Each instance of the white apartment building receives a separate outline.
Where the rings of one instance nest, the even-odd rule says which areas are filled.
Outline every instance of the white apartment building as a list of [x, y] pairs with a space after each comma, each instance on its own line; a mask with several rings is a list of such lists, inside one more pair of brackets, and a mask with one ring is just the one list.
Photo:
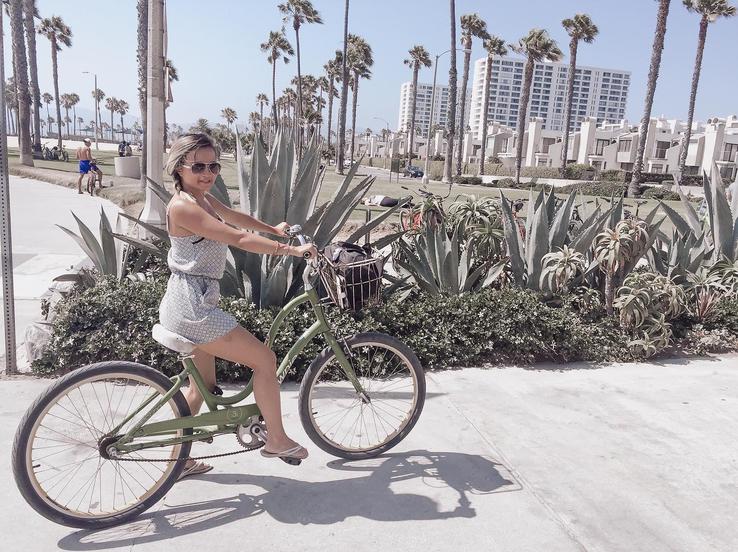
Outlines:
[[[578, 130], [584, 117], [594, 117], [599, 123], [608, 122], [615, 123], [624, 119], [631, 74], [625, 70], [608, 69], [582, 66], [577, 68], [574, 84], [571, 130]], [[564, 63], [535, 63], [530, 100], [526, 119], [534, 117], [542, 119], [544, 130], [563, 131], [565, 104], [568, 81], [568, 66]], [[488, 110], [488, 123], [496, 122], [515, 129], [517, 125], [525, 60], [509, 57], [493, 58]], [[487, 58], [475, 61], [473, 79], [469, 125], [475, 138], [481, 139], [481, 134], [485, 78], [487, 69]]]
[[[415, 114], [416, 126], [420, 128], [420, 135], [426, 138], [430, 124], [445, 127], [447, 119], [449, 98], [449, 86], [436, 84], [435, 101], [432, 115], [431, 110], [433, 85], [424, 83], [418, 83], [418, 89]], [[412, 81], [401, 84], [400, 99], [400, 104], [397, 131], [408, 129], [411, 119], [412, 111]], [[464, 118], [465, 122], [469, 120], [471, 101], [469, 94], [467, 94]], [[457, 89], [457, 94], [460, 102], [460, 95]], [[457, 124], [459, 114], [457, 109]]]

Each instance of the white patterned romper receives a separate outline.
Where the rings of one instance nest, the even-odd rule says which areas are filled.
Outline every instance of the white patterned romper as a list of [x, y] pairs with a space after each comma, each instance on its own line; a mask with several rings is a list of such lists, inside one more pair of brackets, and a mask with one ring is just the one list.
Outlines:
[[188, 339], [196, 344], [204, 344], [220, 339], [239, 324], [234, 317], [218, 308], [218, 302], [220, 295], [219, 281], [222, 277], [226, 266], [227, 245], [216, 241], [196, 236], [179, 237], [170, 235], [171, 245], [167, 260], [171, 274], [166, 291], [159, 308], [160, 322], [165, 328]]

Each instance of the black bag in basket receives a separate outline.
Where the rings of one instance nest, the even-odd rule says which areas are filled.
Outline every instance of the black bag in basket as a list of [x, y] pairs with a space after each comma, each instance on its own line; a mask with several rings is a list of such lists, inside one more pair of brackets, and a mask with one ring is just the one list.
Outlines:
[[[382, 278], [383, 264], [383, 259], [373, 257], [371, 246], [364, 246], [343, 242], [336, 242], [325, 247], [323, 254], [332, 264], [336, 273], [345, 279], [345, 290], [347, 307], [353, 310], [359, 310], [365, 305], [372, 302], [379, 296]], [[323, 297], [328, 296], [322, 282], [318, 293]], [[373, 261], [357, 265], [353, 264], [363, 261]]]

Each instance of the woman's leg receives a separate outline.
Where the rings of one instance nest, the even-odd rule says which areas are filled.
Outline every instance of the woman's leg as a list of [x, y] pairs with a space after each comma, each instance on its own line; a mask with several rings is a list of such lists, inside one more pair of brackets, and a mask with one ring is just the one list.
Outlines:
[[[195, 349], [194, 354], [194, 362], [208, 389], [212, 391], [216, 383], [215, 368], [215, 360], [214, 356], [200, 349]], [[183, 393], [193, 416], [198, 414], [203, 403], [203, 399], [191, 376], [189, 380], [189, 385]]]
[[[263, 343], [246, 330], [239, 326], [221, 338], [213, 342], [198, 346], [199, 349], [217, 357], [250, 367], [254, 373], [254, 392], [256, 400], [266, 424], [268, 432], [268, 439], [264, 449], [270, 452], [280, 452], [293, 447], [297, 444], [286, 435], [282, 422], [279, 387], [276, 375], [276, 358], [273, 352]], [[303, 455], [307, 456], [307, 450]]]

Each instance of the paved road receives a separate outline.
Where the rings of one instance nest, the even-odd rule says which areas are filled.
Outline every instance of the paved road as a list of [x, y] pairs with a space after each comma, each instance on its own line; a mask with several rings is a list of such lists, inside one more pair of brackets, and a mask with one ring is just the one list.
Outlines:
[[[25, 378], [1, 380], [0, 437], [6, 452], [1, 456], [0, 517], [4, 549], [33, 551], [62, 550], [254, 550], [298, 551], [353, 550], [541, 552], [730, 552], [738, 550], [738, 445], [738, 355], [721, 359], [594, 367], [583, 365], [521, 369], [469, 369], [429, 374], [428, 398], [422, 418], [410, 436], [388, 455], [369, 461], [345, 464], [311, 447], [311, 458], [297, 469], [253, 454], [216, 459], [212, 473], [178, 483], [157, 507], [130, 524], [98, 532], [77, 531], [47, 522], [23, 503], [10, 476], [9, 457], [14, 428], [28, 404], [49, 382]], [[296, 389], [293, 385], [282, 392], [288, 430], [305, 442], [296, 414]], [[194, 454], [233, 450], [237, 443], [225, 436], [212, 445], [195, 445]]]
[[[75, 190], [35, 180], [10, 176], [11, 217], [13, 249], [14, 303], [16, 310], [16, 338], [18, 345], [22, 344], [25, 327], [40, 315], [40, 297], [46, 292], [54, 277], [67, 272], [86, 258], [79, 246], [56, 225], [60, 225], [79, 233], [78, 227], [72, 216], [73, 211], [98, 237], [99, 229], [100, 211], [103, 207], [114, 229], [119, 208], [107, 200], [85, 194], [80, 196]], [[0, 342], [0, 358], [4, 357], [4, 337]], [[5, 331], [3, 318], [1, 331]]]

